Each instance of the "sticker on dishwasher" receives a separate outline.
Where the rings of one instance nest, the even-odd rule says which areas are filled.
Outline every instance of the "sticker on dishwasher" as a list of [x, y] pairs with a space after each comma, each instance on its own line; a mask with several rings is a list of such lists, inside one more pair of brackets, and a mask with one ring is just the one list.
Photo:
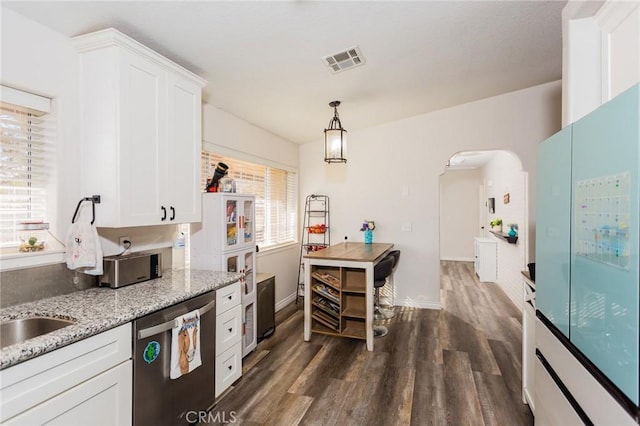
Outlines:
[[144, 360], [148, 363], [151, 363], [156, 360], [160, 353], [160, 344], [156, 341], [150, 341], [147, 345], [144, 351], [143, 356]]

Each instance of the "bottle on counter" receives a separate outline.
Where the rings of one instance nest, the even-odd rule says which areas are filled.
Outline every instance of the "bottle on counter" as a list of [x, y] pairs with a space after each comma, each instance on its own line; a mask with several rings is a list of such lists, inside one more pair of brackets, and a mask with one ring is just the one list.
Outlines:
[[177, 231], [174, 236], [172, 248], [172, 269], [179, 269], [184, 268], [185, 264], [185, 237], [184, 232]]

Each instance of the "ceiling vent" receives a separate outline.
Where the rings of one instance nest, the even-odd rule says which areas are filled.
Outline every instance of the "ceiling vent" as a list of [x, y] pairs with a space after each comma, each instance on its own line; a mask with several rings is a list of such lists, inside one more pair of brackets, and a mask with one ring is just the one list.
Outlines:
[[358, 46], [354, 46], [343, 51], [324, 57], [323, 61], [334, 74], [348, 69], [363, 65], [365, 61]]

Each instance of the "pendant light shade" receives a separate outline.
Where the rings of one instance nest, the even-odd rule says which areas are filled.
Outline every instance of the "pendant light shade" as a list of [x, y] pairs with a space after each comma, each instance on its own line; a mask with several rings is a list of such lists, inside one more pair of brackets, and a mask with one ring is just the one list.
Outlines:
[[334, 116], [331, 120], [327, 129], [324, 130], [325, 136], [325, 157], [324, 161], [328, 163], [346, 163], [346, 135], [347, 131], [343, 129], [338, 115], [337, 108], [340, 104], [340, 101], [334, 101], [329, 104], [329, 106], [334, 108]]

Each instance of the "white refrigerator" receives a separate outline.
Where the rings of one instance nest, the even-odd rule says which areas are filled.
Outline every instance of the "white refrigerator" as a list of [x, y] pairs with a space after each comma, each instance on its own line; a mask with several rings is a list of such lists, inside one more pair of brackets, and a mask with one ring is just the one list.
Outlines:
[[233, 193], [204, 193], [202, 200], [202, 222], [191, 225], [190, 243], [191, 247], [191, 267], [195, 269], [202, 269], [242, 273], [241, 283], [242, 293], [243, 327], [242, 354], [243, 358], [257, 346], [256, 273], [255, 210], [255, 197], [251, 195], [244, 195]]

